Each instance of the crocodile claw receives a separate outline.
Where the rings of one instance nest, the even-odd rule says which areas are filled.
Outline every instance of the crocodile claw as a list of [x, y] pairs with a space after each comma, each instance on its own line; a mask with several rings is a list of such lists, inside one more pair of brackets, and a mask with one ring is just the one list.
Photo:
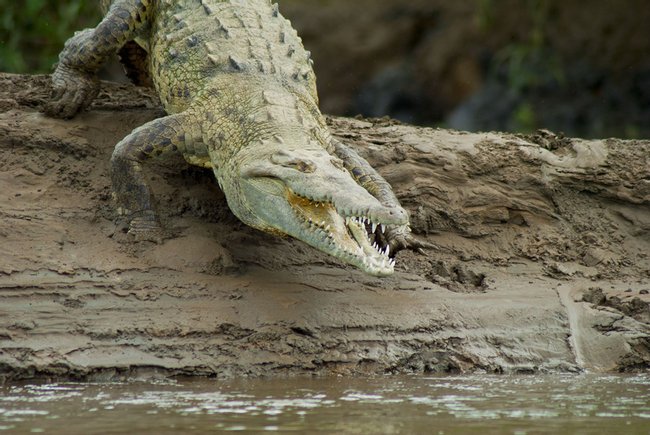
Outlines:
[[163, 231], [157, 219], [153, 213], [149, 211], [138, 215], [132, 218], [129, 227], [128, 234], [132, 236], [137, 241], [149, 241], [157, 243], [162, 243], [163, 237]]
[[406, 224], [404, 226], [390, 227], [386, 230], [386, 234], [383, 237], [384, 245], [388, 245], [390, 251], [393, 255], [402, 250], [408, 249], [422, 254], [426, 254], [425, 249], [432, 249], [437, 247], [430, 243], [413, 236], [410, 229]]
[[53, 117], [66, 119], [71, 118], [77, 113], [87, 107], [97, 95], [99, 91], [99, 80], [93, 75], [82, 73], [68, 67], [59, 65], [56, 70], [52, 75], [52, 82], [53, 86], [52, 101], [47, 104], [44, 110], [47, 115]]

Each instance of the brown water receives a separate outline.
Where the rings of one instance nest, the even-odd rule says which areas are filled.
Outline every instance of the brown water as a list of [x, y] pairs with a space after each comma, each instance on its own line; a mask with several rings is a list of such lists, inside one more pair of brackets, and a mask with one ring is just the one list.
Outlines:
[[153, 382], [24, 384], [0, 386], [0, 433], [111, 434], [165, 434], [215, 431], [320, 433], [403, 434], [650, 434], [650, 374], [629, 376], [496, 376], [490, 375], [427, 377], [380, 377], [365, 379], [329, 378], [325, 379], [253, 380], [227, 381], [204, 379]]

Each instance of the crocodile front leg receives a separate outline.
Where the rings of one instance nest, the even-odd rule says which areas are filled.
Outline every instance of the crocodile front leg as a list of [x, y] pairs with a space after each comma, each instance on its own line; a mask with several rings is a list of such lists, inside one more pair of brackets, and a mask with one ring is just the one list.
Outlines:
[[[388, 207], [401, 207], [401, 206], [390, 185], [371, 165], [354, 150], [336, 139], [331, 140], [335, 155], [342, 159], [346, 168], [352, 175], [359, 185], [363, 187], [371, 194], [380, 201], [381, 204]], [[403, 225], [401, 226], [389, 226], [385, 233], [377, 232], [376, 237], [381, 243], [384, 246], [388, 245], [391, 252], [395, 253], [401, 250], [408, 249], [424, 253], [423, 248], [431, 249], [436, 246], [419, 239], [412, 235], [409, 225]]]
[[138, 30], [147, 24], [152, 0], [115, 0], [99, 25], [93, 29], [86, 29], [77, 33], [67, 41], [59, 57], [59, 62], [52, 76], [53, 92], [52, 100], [45, 108], [45, 113], [51, 116], [61, 118], [71, 118], [78, 112], [89, 105], [96, 96], [99, 89], [99, 83], [96, 73], [100, 67], [109, 57], [113, 55], [128, 41], [134, 38]]
[[185, 115], [181, 113], [160, 118], [152, 121], [136, 129], [116, 145], [111, 160], [111, 176], [114, 195], [122, 213], [127, 215], [129, 222], [129, 233], [133, 235], [140, 240], [157, 240], [160, 236], [160, 225], [155, 209], [151, 191], [142, 173], [142, 163], [149, 159], [168, 156], [174, 153], [178, 153], [185, 148], [185, 130], [183, 126]]

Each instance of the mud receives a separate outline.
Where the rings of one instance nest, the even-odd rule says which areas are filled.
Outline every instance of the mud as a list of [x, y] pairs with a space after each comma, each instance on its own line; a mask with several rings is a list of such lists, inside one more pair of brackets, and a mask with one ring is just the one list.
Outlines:
[[154, 163], [148, 168], [168, 235], [162, 243], [133, 242], [126, 234], [113, 205], [107, 167], [113, 146], [133, 128], [163, 114], [155, 98], [140, 88], [106, 83], [91, 110], [70, 121], [48, 119], [38, 112], [49, 94], [48, 76], [24, 76], [0, 74], [0, 380], [37, 377], [98, 380], [177, 375], [256, 376], [447, 372], [541, 372], [646, 370], [650, 365], [650, 169], [648, 141], [586, 141], [561, 137], [545, 130], [529, 137], [489, 132], [474, 134], [409, 126], [386, 119], [331, 118], [329, 122], [336, 135], [351, 144], [387, 178], [412, 217], [414, 231], [438, 247], [425, 255], [400, 251], [394, 277], [372, 278], [298, 241], [271, 236], [246, 227], [231, 214], [211, 174], [177, 160]]

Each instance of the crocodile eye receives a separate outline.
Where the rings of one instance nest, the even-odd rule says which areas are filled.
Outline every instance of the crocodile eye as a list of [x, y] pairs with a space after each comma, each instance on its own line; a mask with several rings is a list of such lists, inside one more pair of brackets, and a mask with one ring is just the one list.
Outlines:
[[286, 152], [282, 151], [278, 151], [271, 156], [271, 162], [282, 167], [294, 169], [304, 173], [312, 173], [316, 171], [316, 165], [310, 160], [297, 157], [293, 156]]
[[315, 172], [315, 165], [311, 162], [300, 159], [294, 159], [283, 164], [283, 166], [292, 168], [304, 173], [311, 173]]
[[302, 172], [314, 172], [314, 169], [313, 164], [307, 163], [309, 162], [300, 161], [297, 165], [298, 169]]

